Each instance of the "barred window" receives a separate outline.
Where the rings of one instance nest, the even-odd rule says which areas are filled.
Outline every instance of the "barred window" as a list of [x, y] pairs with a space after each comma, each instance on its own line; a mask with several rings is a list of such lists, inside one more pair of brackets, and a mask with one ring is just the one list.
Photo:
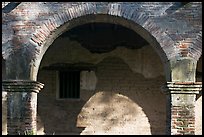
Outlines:
[[80, 98], [80, 71], [60, 71], [59, 74], [59, 97], [60, 99], [71, 98], [76, 99]]

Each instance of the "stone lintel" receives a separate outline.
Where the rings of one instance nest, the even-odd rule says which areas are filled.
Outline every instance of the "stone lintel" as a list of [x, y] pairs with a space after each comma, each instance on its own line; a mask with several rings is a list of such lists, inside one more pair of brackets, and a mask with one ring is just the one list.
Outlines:
[[36, 81], [28, 80], [4, 80], [2, 81], [3, 89], [4, 91], [9, 92], [34, 92], [39, 93], [39, 91], [43, 88], [44, 84], [41, 83]]
[[167, 82], [162, 88], [163, 91], [167, 94], [200, 94], [200, 93], [202, 90], [202, 82]]

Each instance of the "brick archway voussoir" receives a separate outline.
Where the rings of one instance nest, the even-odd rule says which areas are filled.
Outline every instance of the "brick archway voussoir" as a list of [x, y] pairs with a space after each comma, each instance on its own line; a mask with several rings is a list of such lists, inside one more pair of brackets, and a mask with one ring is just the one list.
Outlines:
[[[46, 50], [46, 43], [51, 43], [47, 41], [54, 41], [49, 38], [54, 39], [66, 30], [59, 29], [61, 30], [57, 30], [61, 27], [65, 27], [62, 29], [66, 29], [67, 25], [71, 22], [70, 21], [80, 17], [84, 17], [88, 15], [106, 15], [116, 17], [118, 17], [124, 20], [127, 20], [127, 22], [132, 22], [132, 24], [135, 24], [134, 27], [140, 28], [136, 31], [140, 31], [138, 33], [145, 39], [155, 48], [163, 62], [166, 62], [177, 53], [174, 48], [171, 48], [174, 43], [171, 38], [168, 37], [165, 33], [154, 21], [147, 13], [142, 12], [138, 12], [138, 7], [137, 6], [132, 8], [131, 7], [123, 6], [126, 4], [110, 3], [106, 4], [100, 7], [95, 3], [83, 3], [85, 4], [80, 4], [76, 6], [66, 9], [62, 12], [57, 13], [52, 16], [47, 20], [38, 28], [30, 39], [30, 44], [35, 46], [36, 50], [36, 55], [35, 59], [38, 55], [38, 63], [33, 63], [38, 66], [36, 67], [38, 68], [39, 63], [43, 55]], [[125, 22], [126, 27], [132, 29], [133, 26], [129, 26], [129, 24]], [[95, 17], [94, 16], [91, 20], [94, 22]], [[112, 23], [117, 22], [116, 20], [113, 20]]]

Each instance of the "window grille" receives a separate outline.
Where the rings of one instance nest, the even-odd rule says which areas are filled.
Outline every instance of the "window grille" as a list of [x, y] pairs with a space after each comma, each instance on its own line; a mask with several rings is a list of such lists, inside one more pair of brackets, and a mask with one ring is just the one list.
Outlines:
[[80, 98], [80, 71], [60, 71], [59, 74], [59, 97], [60, 99], [69, 98], [73, 98], [75, 99]]

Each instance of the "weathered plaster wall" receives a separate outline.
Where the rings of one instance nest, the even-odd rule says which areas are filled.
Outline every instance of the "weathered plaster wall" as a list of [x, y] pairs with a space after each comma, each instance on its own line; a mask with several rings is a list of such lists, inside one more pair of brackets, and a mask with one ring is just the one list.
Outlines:
[[198, 99], [196, 100], [195, 113], [195, 120], [196, 118], [195, 125], [195, 134], [198, 135], [202, 135], [202, 116], [203, 118], [202, 113], [202, 96], [198, 96]]
[[4, 91], [2, 94], [2, 135], [6, 135], [7, 133], [7, 105], [6, 102], [7, 104], [6, 98], [6, 94]]
[[160, 58], [153, 60], [150, 59], [158, 56], [155, 51], [151, 46], [142, 48], [143, 49], [137, 50], [133, 50], [120, 47], [114, 50], [109, 53], [97, 54], [90, 53], [87, 49], [83, 48], [78, 42], [74, 41], [70, 41], [69, 38], [63, 38], [59, 37], [53, 44], [51, 48], [49, 48], [41, 63], [40, 68], [47, 66], [49, 66], [49, 64], [62, 63], [76, 63], [83, 62], [96, 64], [100, 62], [105, 58], [110, 57], [108, 56], [118, 57], [122, 59], [130, 68], [133, 72], [143, 74], [143, 76], [149, 78], [153, 78], [162, 75], [164, 75], [163, 66], [160, 60]]
[[[7, 128], [7, 107], [5, 106], [7, 106], [6, 102], [7, 104], [6, 97], [7, 93], [6, 92], [2, 92], [2, 135], [6, 135], [7, 133], [6, 134]], [[2, 80], [3, 80], [7, 77], [5, 76], [6, 74], [5, 69], [6, 71], [5, 66], [5, 60], [2, 59]], [[2, 86], [2, 91], [4, 91], [3, 88]]]
[[[40, 81], [46, 85], [42, 91], [38, 95], [38, 113], [41, 119], [41, 124], [37, 124], [39, 128], [43, 127], [46, 134], [71, 134], [165, 134], [166, 105], [165, 94], [162, 93], [160, 89], [161, 85], [165, 83], [165, 79], [162, 64], [158, 56], [150, 45], [138, 50], [132, 50], [124, 48], [118, 48], [109, 53], [99, 54], [94, 54], [80, 46], [80, 44], [74, 41], [70, 41], [66, 38], [62, 39], [60, 38], [55, 41], [45, 55], [41, 63], [41, 68], [50, 64], [62, 62], [73, 63], [83, 62], [96, 64], [97, 68], [95, 73], [97, 78], [96, 89], [94, 90], [81, 90], [81, 100], [56, 100], [56, 72], [49, 70], [40, 70], [38, 76], [38, 81]], [[59, 126], [55, 126], [57, 122]]]
[[[80, 25], [86, 22], [87, 20], [93, 22], [97, 22], [96, 17], [102, 14], [112, 18], [104, 21], [109, 22], [113, 21], [117, 24], [124, 25], [132, 29], [136, 26], [136, 32], [145, 38], [158, 52], [161, 59], [165, 61], [175, 57], [177, 58], [189, 56], [196, 60], [200, 57], [202, 49], [202, 32], [201, 34], [202, 26], [202, 6], [200, 2], [190, 2], [185, 5], [180, 2], [157, 2], [153, 3], [145, 2], [133, 2], [129, 3], [125, 2], [50, 2], [21, 2], [19, 5], [9, 12], [5, 12], [4, 8], [2, 15], [2, 42], [2, 54], [4, 59], [7, 59], [9, 66], [8, 68], [9, 72], [8, 76], [12, 79], [31, 79], [36, 80], [36, 76], [40, 60], [45, 48], [50, 45], [50, 41], [58, 37], [58, 33], [66, 31], [67, 26], [74, 27], [67, 25], [73, 23], [79, 25]], [[77, 23], [73, 21], [85, 17], [86, 21], [81, 21]], [[86, 18], [88, 15], [92, 16], [90, 20]], [[125, 23], [118, 20], [126, 20]], [[155, 44], [156, 40], [160, 44]], [[135, 24], [132, 27], [131, 23]], [[118, 19], [114, 19], [115, 16]], [[19, 56], [16, 59], [15, 56]], [[17, 68], [16, 65], [20, 65]], [[15, 71], [13, 71], [15, 67]]]
[[[50, 34], [55, 33], [58, 29], [59, 26], [65, 24], [68, 18], [72, 19], [84, 13], [87, 14], [96, 12], [97, 13], [103, 13], [107, 12], [111, 15], [116, 15], [122, 13], [121, 17], [130, 18], [130, 20], [134, 20], [143, 27], [151, 32], [152, 35], [158, 40], [169, 57], [180, 55], [184, 56], [189, 56], [197, 59], [200, 57], [202, 49], [202, 32], [201, 34], [202, 27], [201, 22], [202, 8], [201, 3], [189, 3], [182, 8], [178, 9], [175, 7], [174, 3], [155, 3], [155, 5], [148, 3], [127, 3], [119, 3], [113, 4], [103, 3], [96, 4], [94, 3], [85, 5], [86, 12], [81, 12], [81, 3], [60, 3], [56, 2], [52, 3], [35, 3], [25, 2], [20, 5], [10, 13], [3, 13], [2, 30], [3, 34], [2, 45], [2, 54], [5, 59], [9, 59], [12, 73], [10, 73], [10, 78], [18, 78], [20, 79], [29, 78], [30, 72], [28, 65], [30, 65], [30, 60], [34, 58], [33, 55], [37, 54], [42, 41], [45, 42]], [[141, 74], [146, 78], [154, 78], [161, 75], [157, 73], [152, 73], [154, 69], [158, 69], [155, 66], [154, 61], [146, 62], [151, 60], [151, 56], [147, 60], [137, 62], [138, 57], [141, 61], [147, 54], [139, 54], [144, 52], [142, 51], [136, 54], [136, 58], [132, 59], [132, 57], [129, 58], [126, 53], [135, 54], [135, 52], [129, 51], [119, 48], [112, 52], [110, 56], [120, 57], [130, 68], [135, 74]], [[95, 54], [93, 59], [87, 51], [86, 53], [91, 59], [91, 61], [88, 58], [88, 62], [99, 63], [110, 55], [104, 54], [97, 58]], [[34, 39], [34, 45], [27, 43], [31, 37]], [[197, 116], [200, 117], [199, 109], [196, 109]], [[66, 13], [64, 16], [59, 14], [61, 11]], [[200, 97], [196, 102], [202, 102]], [[10, 55], [15, 55], [13, 60]], [[76, 7], [70, 9], [74, 4]], [[51, 22], [47, 19], [53, 19]], [[122, 6], [122, 10], [118, 7]], [[70, 62], [74, 62], [74, 58]], [[82, 59], [83, 61], [87, 61], [86, 59]], [[135, 60], [137, 63], [133, 64]], [[120, 56], [117, 56], [119, 52]], [[144, 64], [138, 66], [138, 64]], [[17, 68], [16, 65], [20, 65]], [[65, 57], [65, 62], [67, 61]]]
[[[196, 117], [195, 127], [196, 135], [202, 135], [202, 116], [203, 118], [202, 113], [202, 95], [197, 95], [196, 105], [195, 110], [195, 119]], [[201, 74], [198, 74], [196, 80], [196, 81], [201, 82], [202, 80], [202, 55], [201, 57], [198, 61], [197, 66], [197, 71], [201, 72]]]
[[[40, 70], [38, 76], [38, 80], [45, 84], [44, 88], [38, 95], [38, 134], [65, 134], [145, 134], [165, 134], [165, 120], [166, 116], [165, 107], [166, 103], [165, 99], [165, 95], [161, 93], [160, 86], [165, 83], [165, 79], [163, 75], [163, 67], [158, 56], [151, 47], [144, 47], [138, 50], [130, 50], [123, 48], [118, 48], [110, 53], [100, 54], [92, 54], [87, 50], [83, 48], [76, 42], [70, 41], [67, 39], [58, 39], [49, 49], [42, 62], [41, 67], [52, 63], [63, 62], [70, 62], [74, 63], [80, 61], [88, 62], [97, 64], [98, 68], [96, 73], [97, 81], [96, 89], [91, 91], [85, 90], [81, 90], [81, 100], [76, 101], [72, 100], [56, 100], [56, 73], [53, 71]], [[202, 134], [202, 95], [196, 100], [196, 134]], [[2, 96], [2, 134], [6, 134], [6, 105], [5, 96]], [[202, 72], [202, 59], [200, 59], [197, 65], [198, 66], [198, 70]], [[2, 71], [3, 77], [5, 72], [5, 66], [2, 64]], [[61, 47], [62, 50], [57, 50], [57, 47]], [[202, 81], [201, 78], [196, 81]], [[57, 122], [59, 126], [55, 126]], [[75, 57], [79, 54], [78, 58]]]

